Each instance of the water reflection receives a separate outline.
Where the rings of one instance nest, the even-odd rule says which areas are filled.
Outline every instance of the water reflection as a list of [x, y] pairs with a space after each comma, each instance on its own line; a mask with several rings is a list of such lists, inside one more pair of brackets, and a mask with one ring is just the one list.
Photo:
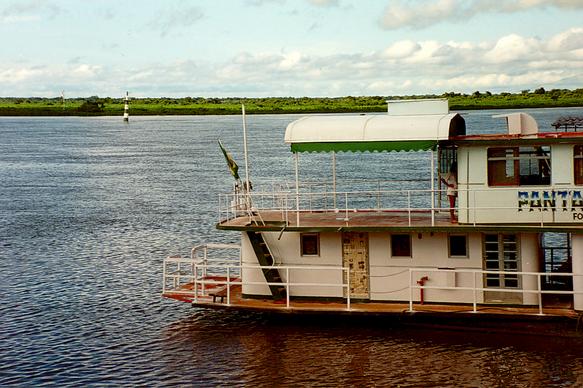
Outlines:
[[571, 386], [583, 383], [583, 340], [481, 333], [408, 328], [397, 326], [392, 321], [366, 318], [340, 320], [328, 317], [300, 317], [220, 311], [197, 310], [189, 316], [166, 327], [164, 331], [163, 350], [173, 360], [170, 365], [199, 365], [188, 372], [197, 378], [208, 379], [208, 375], [199, 371], [212, 371], [210, 375], [217, 376], [228, 374], [236, 382], [246, 385], [315, 385], [322, 384], [360, 386], [365, 385], [402, 386], [530, 386]]

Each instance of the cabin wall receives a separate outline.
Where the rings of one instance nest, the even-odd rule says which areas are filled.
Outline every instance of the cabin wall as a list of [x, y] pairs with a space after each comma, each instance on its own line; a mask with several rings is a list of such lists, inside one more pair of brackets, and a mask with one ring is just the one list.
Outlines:
[[[283, 233], [280, 238], [280, 232], [263, 232], [263, 236], [276, 262], [288, 266], [304, 266], [325, 267], [317, 269], [298, 269], [280, 270], [280, 275], [285, 283], [289, 274], [290, 283], [313, 283], [315, 286], [295, 286], [290, 289], [290, 296], [339, 297], [343, 297], [342, 280], [342, 271], [338, 269], [342, 266], [342, 247], [339, 233], [320, 233], [320, 256], [302, 256], [300, 250], [300, 233]], [[247, 235], [242, 233], [242, 261], [244, 265], [259, 265], [257, 258]], [[267, 285], [260, 284], [258, 285], [243, 285], [243, 293], [251, 295], [272, 295]], [[261, 269], [244, 269], [243, 274], [245, 281], [260, 282], [266, 282]], [[337, 284], [337, 287], [322, 287], [314, 284]]]
[[[427, 275], [428, 281], [424, 284], [429, 287], [473, 287], [473, 275], [469, 273], [437, 273], [430, 270], [445, 269], [482, 269], [482, 252], [481, 233], [467, 234], [468, 248], [468, 258], [448, 257], [448, 233], [412, 233], [412, 258], [391, 257], [390, 233], [371, 233], [369, 243], [370, 251], [371, 291], [371, 300], [400, 301], [408, 301], [410, 297], [409, 292], [410, 275], [414, 282]], [[471, 302], [473, 298], [473, 292], [464, 290], [448, 290], [426, 289], [424, 297], [425, 301], [444, 302]], [[413, 291], [413, 299], [418, 302], [420, 298], [419, 289]], [[423, 268], [423, 270], [417, 269], [410, 274], [409, 268]], [[482, 279], [477, 279], [479, 285]]]
[[[424, 298], [425, 302], [446, 303], [472, 303], [474, 299], [473, 287], [483, 288], [483, 276], [467, 272], [457, 272], [453, 270], [483, 270], [483, 236], [481, 232], [467, 233], [467, 257], [449, 257], [449, 234], [444, 232], [424, 233], [412, 233], [412, 257], [391, 257], [391, 234], [387, 232], [369, 232], [370, 301], [409, 301], [410, 296], [409, 285], [411, 279], [414, 283], [426, 276]], [[307, 269], [289, 269], [290, 282], [315, 284], [291, 287], [290, 296], [329, 297], [344, 297], [342, 270], [342, 249], [341, 232], [333, 233], [320, 233], [320, 256], [300, 256], [300, 233], [287, 232], [282, 234], [279, 240], [279, 232], [268, 232], [262, 234], [278, 264], [288, 266], [313, 266]], [[523, 233], [518, 235], [520, 261], [519, 272], [538, 272], [539, 264], [539, 245], [537, 233]], [[270, 292], [260, 269], [243, 269], [243, 279], [247, 282], [257, 282], [257, 284], [243, 286], [243, 293], [247, 295], [258, 295], [271, 296]], [[248, 236], [242, 233], [242, 260], [244, 265], [259, 265]], [[538, 290], [537, 276], [525, 275], [521, 277], [520, 288], [524, 290]], [[538, 296], [533, 293], [522, 293], [522, 304], [533, 305], [538, 304]], [[478, 290], [476, 303], [484, 303], [483, 292]], [[469, 288], [468, 290], [452, 289], [431, 289], [431, 287], [448, 287]], [[416, 289], [413, 293], [413, 300], [417, 302], [420, 298], [420, 290]], [[279, 270], [285, 283], [288, 275], [285, 270]], [[315, 285], [324, 283], [338, 285], [333, 287], [324, 287]], [[583, 236], [579, 248], [583, 255]], [[573, 252], [575, 258], [577, 253], [574, 241]], [[583, 291], [583, 276], [579, 282]], [[583, 262], [579, 264], [583, 274]], [[318, 270], [312, 267], [325, 267]], [[448, 269], [452, 272], [442, 272]]]
[[583, 187], [574, 185], [573, 145], [556, 144], [551, 146], [551, 185], [540, 185], [504, 186], [488, 187], [488, 172], [487, 147], [459, 147], [458, 152], [458, 207], [460, 223], [494, 224], [507, 223], [583, 223]]

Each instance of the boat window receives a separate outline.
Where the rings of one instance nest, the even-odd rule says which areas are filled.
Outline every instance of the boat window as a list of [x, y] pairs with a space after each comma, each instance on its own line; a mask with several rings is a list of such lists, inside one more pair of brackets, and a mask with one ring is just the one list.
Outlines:
[[549, 185], [551, 172], [550, 146], [537, 146], [535, 147], [520, 147], [488, 148], [488, 182], [489, 186], [517, 186], [540, 185]]
[[449, 236], [448, 243], [449, 257], [460, 258], [467, 258], [468, 254], [467, 235], [463, 234], [450, 234]]
[[319, 256], [319, 233], [302, 233], [300, 234], [301, 256]]
[[578, 185], [583, 185], [583, 145], [578, 145], [574, 147], [574, 183]]
[[411, 252], [411, 236], [408, 234], [392, 234], [391, 237], [391, 257], [412, 257]]

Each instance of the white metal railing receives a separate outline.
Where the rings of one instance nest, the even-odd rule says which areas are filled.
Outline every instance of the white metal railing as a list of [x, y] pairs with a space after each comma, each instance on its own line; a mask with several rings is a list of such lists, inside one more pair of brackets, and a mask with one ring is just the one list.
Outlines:
[[[345, 300], [347, 310], [351, 309], [351, 297], [350, 293], [351, 277], [355, 272], [340, 266], [283, 265], [271, 266], [247, 265], [236, 263], [241, 258], [235, 258], [217, 263], [210, 262], [208, 254], [209, 248], [217, 248], [238, 249], [238, 246], [225, 244], [207, 244], [194, 247], [192, 258], [169, 257], [164, 260], [163, 279], [163, 293], [179, 294], [191, 297], [194, 303], [202, 301], [210, 304], [209, 293], [221, 288], [226, 291], [227, 305], [231, 305], [231, 292], [235, 286], [277, 286], [284, 287], [286, 291], [286, 308], [291, 308], [290, 298], [297, 287], [311, 287], [315, 289], [323, 289], [336, 288]], [[492, 291], [509, 294], [536, 295], [539, 315], [544, 315], [543, 296], [548, 294], [573, 296], [583, 294], [583, 290], [543, 290], [542, 285], [542, 277], [559, 277], [575, 279], [583, 276], [583, 274], [571, 273], [559, 273], [504, 271], [497, 271], [474, 269], [410, 268], [406, 268], [397, 274], [409, 276], [406, 286], [398, 291], [408, 291], [409, 312], [415, 312], [414, 305], [418, 300], [415, 296], [415, 290], [467, 291], [471, 293], [471, 298], [465, 297], [455, 303], [472, 304], [472, 312], [478, 312], [478, 304], [484, 303], [483, 292]], [[250, 281], [241, 279], [242, 270], [253, 270], [260, 271], [264, 269], [277, 269], [283, 277], [282, 282]], [[485, 275], [511, 276], [517, 277], [522, 287], [512, 288], [489, 287], [483, 286]], [[451, 286], [435, 284], [434, 278], [435, 274], [453, 274], [471, 275], [471, 285], [457, 285]], [[330, 275], [336, 273], [337, 282], [323, 281], [314, 282], [306, 281], [291, 281], [292, 275], [296, 276], [303, 271], [312, 272], [326, 272]], [[428, 277], [426, 284], [420, 285], [416, 279], [422, 275]], [[384, 293], [377, 290], [370, 290], [372, 294]], [[530, 283], [530, 287], [524, 289], [524, 283]], [[377, 277], [391, 277], [395, 274], [391, 274]], [[431, 302], [441, 302], [433, 297]], [[535, 280], [528, 282], [529, 277]], [[318, 276], [321, 280], [325, 276]]]
[[[203, 264], [203, 260], [193, 260], [186, 258], [169, 257], [164, 260], [163, 293], [173, 293], [192, 297], [194, 303], [198, 303], [200, 297], [209, 297], [209, 291], [213, 292], [226, 286], [227, 305], [231, 305], [231, 291], [233, 286], [248, 286], [259, 285], [284, 287], [286, 291], [286, 307], [290, 309], [290, 298], [293, 288], [302, 287], [329, 288], [338, 288], [346, 298], [346, 308], [350, 311], [351, 299], [348, 290], [350, 273], [347, 267], [319, 266], [269, 266], [225, 264]], [[312, 272], [325, 271], [331, 273], [338, 272], [345, 281], [335, 283], [317, 282], [290, 282], [292, 272], [308, 271]], [[282, 282], [250, 281], [242, 281], [240, 277], [232, 278], [237, 276], [244, 270], [262, 270], [264, 269], [277, 269], [283, 276]], [[212, 275], [224, 277], [224, 280], [214, 279]], [[167, 267], [174, 266], [182, 268], [172, 270]], [[185, 285], [192, 285], [192, 287], [184, 288]]]
[[[430, 216], [430, 224], [434, 227], [436, 215], [451, 211], [446, 200], [435, 200], [446, 197], [446, 191], [424, 189], [416, 190], [401, 190], [337, 191], [303, 192], [298, 193], [287, 191], [262, 192], [246, 194], [219, 194], [219, 222], [225, 222], [241, 216], [259, 215], [266, 211], [276, 212], [280, 214], [280, 221], [286, 226], [299, 219], [298, 213], [317, 212], [333, 212], [339, 214], [339, 219], [349, 222], [351, 214], [359, 211], [398, 212], [406, 213], [411, 227], [413, 215], [423, 213]], [[573, 214], [583, 219], [583, 212], [565, 211], [565, 201], [569, 202], [570, 198], [539, 198], [539, 202], [545, 206], [531, 208], [519, 194], [532, 188], [511, 188], [498, 187], [484, 189], [480, 188], [458, 189], [458, 199], [455, 210], [459, 213], [461, 221], [468, 224], [505, 222], [536, 223], [542, 225], [557, 222], [577, 222], [580, 218], [565, 219], [565, 214]], [[532, 189], [536, 192], [549, 193], [564, 193], [570, 190], [581, 194], [582, 190], [567, 188], [556, 189], [552, 187], [541, 189], [537, 188]], [[487, 205], [494, 198], [501, 195], [506, 195], [506, 204]], [[520, 216], [503, 220], [498, 216], [506, 216], [510, 214], [520, 214]], [[499, 211], [496, 218], [492, 219], [493, 211]]]

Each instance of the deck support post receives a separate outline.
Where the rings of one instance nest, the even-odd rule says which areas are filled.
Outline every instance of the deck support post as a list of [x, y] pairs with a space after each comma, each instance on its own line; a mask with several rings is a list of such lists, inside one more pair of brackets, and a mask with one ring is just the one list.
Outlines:
[[476, 276], [477, 278], [478, 272], [476, 271], [474, 272], [473, 273], [473, 313], [477, 313], [477, 281]]
[[347, 287], [347, 310], [349, 311], [351, 310], [350, 291], [351, 293], [350, 286], [350, 272], [349, 268], [345, 268], [344, 270], [346, 271]]
[[409, 312], [413, 312], [413, 271], [410, 267], [409, 270]]
[[227, 305], [229, 306], [231, 305], [230, 300], [231, 285], [230, 284], [230, 266], [227, 266], [227, 285], [226, 283], [227, 289]]
[[336, 155], [335, 151], [332, 151], [332, 165], [333, 185], [333, 208], [335, 209], [337, 208], [336, 189]]
[[290, 284], [289, 267], [286, 267], [286, 306], [289, 310], [290, 306]]
[[544, 315], [543, 311], [542, 298], [542, 292], [541, 277], [541, 273], [538, 273], [537, 276], [537, 284], [538, 296], [539, 314], [537, 315]]
[[198, 303], [198, 282], [197, 280], [198, 270], [196, 262], [194, 264], [194, 284], [193, 288], [194, 290], [194, 303]]
[[432, 148], [431, 153], [431, 161], [430, 165], [431, 171], [431, 225], [434, 226], [435, 224], [435, 170], [435, 152]]
[[295, 151], [294, 155], [295, 167], [295, 173], [296, 195], [296, 226], [300, 227], [300, 217], [299, 190], [299, 153]]

